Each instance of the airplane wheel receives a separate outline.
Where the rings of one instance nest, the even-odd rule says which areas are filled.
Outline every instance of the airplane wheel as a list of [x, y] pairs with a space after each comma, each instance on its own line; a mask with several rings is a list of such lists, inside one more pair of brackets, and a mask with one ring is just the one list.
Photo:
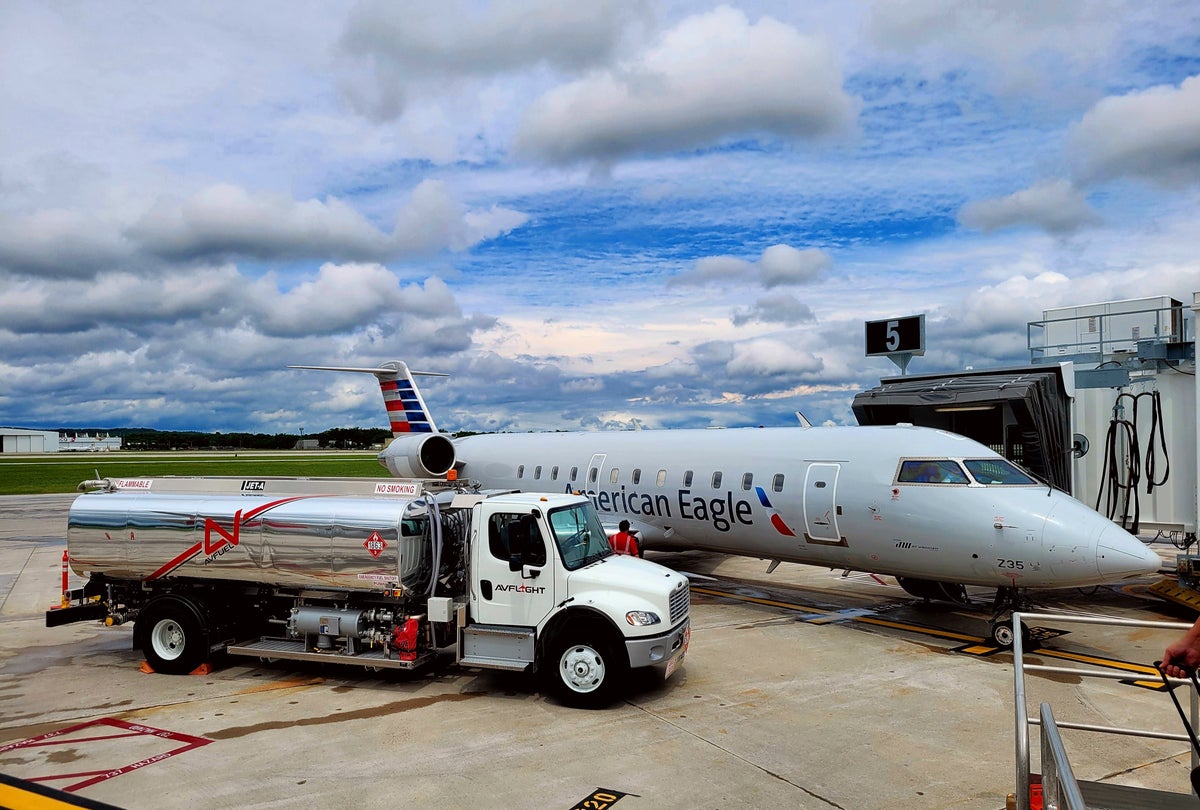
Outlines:
[[[1011, 649], [1016, 641], [1011, 621], [1007, 622], [996, 622], [991, 625], [990, 633], [991, 639], [995, 644], [1003, 649]], [[1027, 625], [1022, 621], [1021, 628], [1023, 650], [1028, 650], [1031, 634]]]
[[1011, 623], [996, 622], [991, 625], [990, 634], [992, 640], [995, 644], [1003, 649], [1011, 649], [1014, 644], [1015, 636]]

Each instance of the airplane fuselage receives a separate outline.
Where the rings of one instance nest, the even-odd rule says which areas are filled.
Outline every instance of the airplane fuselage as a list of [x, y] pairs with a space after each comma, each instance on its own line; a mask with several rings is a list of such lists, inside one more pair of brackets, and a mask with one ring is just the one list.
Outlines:
[[699, 549], [930, 580], [994, 587], [1061, 587], [1097, 584], [1153, 570], [1157, 559], [1135, 538], [1071, 496], [1026, 478], [1020, 483], [986, 483], [976, 474], [955, 482], [904, 481], [905, 471], [920, 461], [954, 460], [956, 468], [1008, 463], [990, 449], [963, 436], [911, 426], [782, 428], [478, 435], [454, 439], [460, 476], [494, 487], [550, 492], [583, 491], [610, 522], [628, 518], [648, 549]]

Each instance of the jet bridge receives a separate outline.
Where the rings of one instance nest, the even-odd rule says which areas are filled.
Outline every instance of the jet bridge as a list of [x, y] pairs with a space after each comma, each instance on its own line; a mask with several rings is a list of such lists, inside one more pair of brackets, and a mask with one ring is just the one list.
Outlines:
[[1070, 455], [1073, 446], [1070, 404], [1075, 389], [1069, 363], [1062, 365], [904, 376], [884, 379], [879, 386], [856, 395], [851, 406], [860, 425], [908, 423], [947, 430], [979, 441], [1056, 487], [1070, 493], [1072, 489]]

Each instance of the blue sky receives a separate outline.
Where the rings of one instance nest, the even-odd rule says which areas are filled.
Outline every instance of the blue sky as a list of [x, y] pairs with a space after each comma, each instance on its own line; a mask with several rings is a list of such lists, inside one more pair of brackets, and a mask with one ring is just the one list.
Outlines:
[[714, 4], [633, 0], [450, 2], [425, 7], [379, 2], [157, 4], [9, 3], [0, 6], [0, 382], [0, 424], [290, 432], [386, 422], [371, 378], [286, 370], [288, 364], [367, 365], [393, 359], [452, 376], [422, 385], [442, 428], [510, 430], [794, 424], [797, 409], [814, 422], [853, 423], [852, 396], [897, 371], [887, 359], [863, 357], [863, 321], [925, 312], [928, 350], [911, 372], [1026, 364], [1026, 325], [1051, 308], [1166, 294], [1189, 303], [1200, 282], [1200, 14], [1195, 2], [758, 2]]

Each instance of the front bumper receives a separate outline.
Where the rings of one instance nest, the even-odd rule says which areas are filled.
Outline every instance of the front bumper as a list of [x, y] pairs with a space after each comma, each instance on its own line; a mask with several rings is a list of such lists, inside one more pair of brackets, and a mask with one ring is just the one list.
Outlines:
[[690, 616], [668, 632], [657, 636], [643, 637], [625, 640], [630, 668], [659, 667], [666, 669], [665, 677], [670, 677], [684, 656], [690, 639]]

